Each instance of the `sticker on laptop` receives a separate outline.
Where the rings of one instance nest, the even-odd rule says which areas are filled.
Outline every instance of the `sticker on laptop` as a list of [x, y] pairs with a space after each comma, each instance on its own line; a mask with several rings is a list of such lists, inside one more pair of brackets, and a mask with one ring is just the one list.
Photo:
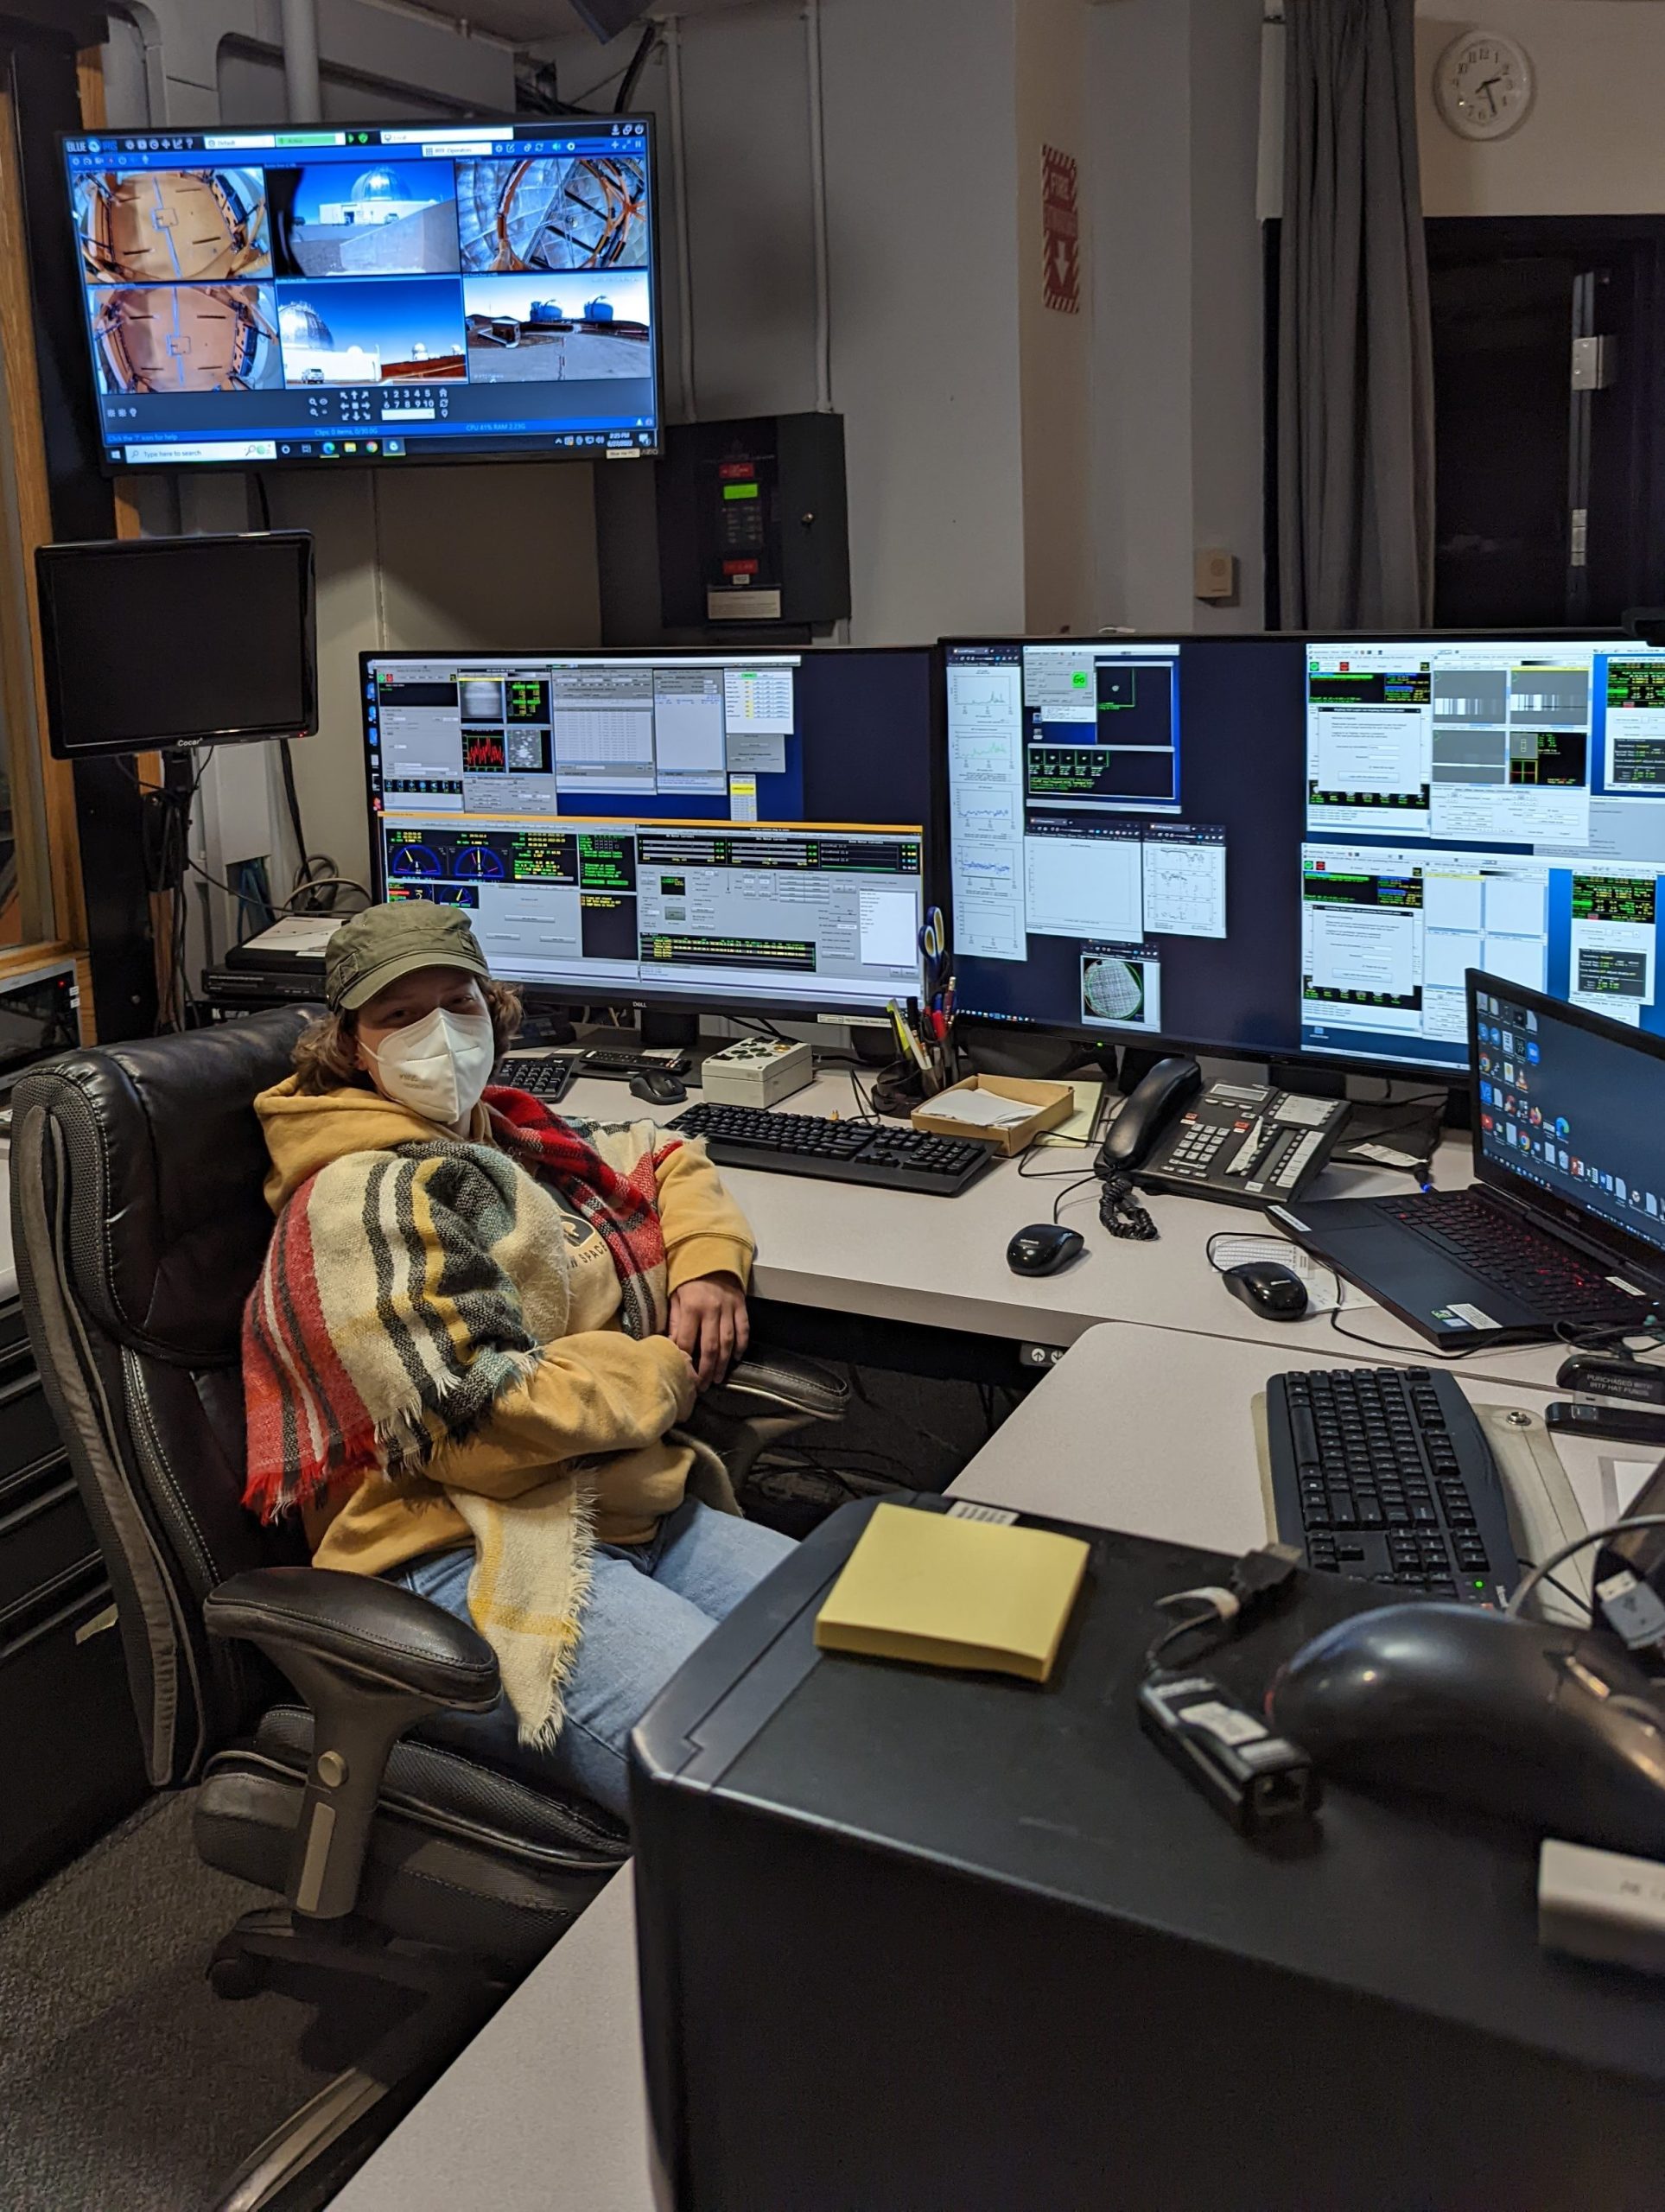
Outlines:
[[1606, 1279], [1611, 1286], [1626, 1294], [1641, 1300], [1645, 1298], [1647, 1294], [1629, 1281], [1616, 1274], [1610, 1274]]
[[1285, 1208], [1280, 1205], [1274, 1205], [1267, 1207], [1266, 1211], [1272, 1217], [1283, 1221], [1299, 1233], [1309, 1233], [1307, 1225], [1300, 1220]]
[[1501, 1325], [1494, 1319], [1475, 1306], [1465, 1303], [1455, 1303], [1446, 1309], [1450, 1317], [1468, 1326], [1477, 1329], [1495, 1329]]
[[948, 1516], [1004, 1525], [1014, 1524], [1019, 1519], [1017, 1511], [962, 1499], [955, 1502], [948, 1510]]

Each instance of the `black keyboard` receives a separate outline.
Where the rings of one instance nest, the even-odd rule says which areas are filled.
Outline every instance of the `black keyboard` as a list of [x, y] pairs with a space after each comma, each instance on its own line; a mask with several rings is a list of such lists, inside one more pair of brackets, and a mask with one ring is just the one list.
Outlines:
[[1280, 1541], [1303, 1548], [1311, 1567], [1469, 1603], [1502, 1606], [1520, 1576], [1499, 1478], [1485, 1434], [1453, 1376], [1426, 1369], [1384, 1367], [1295, 1371], [1273, 1377], [1268, 1388], [1268, 1419], [1274, 1505]]
[[906, 1128], [701, 1101], [690, 1106], [666, 1126], [685, 1135], [706, 1137], [709, 1156], [719, 1166], [755, 1168], [936, 1195], [956, 1196], [991, 1165], [993, 1147], [973, 1141], [935, 1137]]
[[1647, 1318], [1649, 1300], [1621, 1291], [1598, 1264], [1467, 1189], [1378, 1200], [1376, 1207], [1439, 1249], [1460, 1260], [1467, 1269], [1535, 1309], [1545, 1319], [1579, 1325], [1626, 1323], [1640, 1328]]
[[505, 1059], [498, 1069], [498, 1080], [528, 1093], [547, 1103], [556, 1103], [563, 1098], [578, 1072], [578, 1061], [575, 1056], [550, 1056], [547, 1057]]

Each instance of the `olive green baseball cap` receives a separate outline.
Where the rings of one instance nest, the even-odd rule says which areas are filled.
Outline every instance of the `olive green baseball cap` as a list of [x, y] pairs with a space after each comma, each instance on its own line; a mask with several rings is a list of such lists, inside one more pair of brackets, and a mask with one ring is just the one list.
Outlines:
[[325, 952], [325, 1000], [333, 1012], [357, 1011], [391, 982], [425, 967], [443, 966], [460, 969], [486, 980], [491, 973], [464, 910], [416, 897], [371, 906], [344, 923], [328, 939]]

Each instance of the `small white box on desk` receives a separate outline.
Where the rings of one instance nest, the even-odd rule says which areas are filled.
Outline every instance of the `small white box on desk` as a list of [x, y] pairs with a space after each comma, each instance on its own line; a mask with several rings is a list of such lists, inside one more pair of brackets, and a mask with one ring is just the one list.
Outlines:
[[739, 1039], [704, 1061], [697, 1078], [705, 1098], [717, 1103], [765, 1108], [806, 1087], [814, 1079], [813, 1052], [807, 1042], [764, 1038]]

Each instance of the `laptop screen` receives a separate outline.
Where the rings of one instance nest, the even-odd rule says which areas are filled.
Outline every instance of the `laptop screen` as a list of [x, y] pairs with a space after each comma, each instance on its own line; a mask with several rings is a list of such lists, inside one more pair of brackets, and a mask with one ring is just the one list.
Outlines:
[[1659, 1114], [1665, 1042], [1503, 980], [1470, 969], [1467, 980], [1476, 1117], [1476, 1171], [1497, 1170], [1575, 1208], [1590, 1229], [1615, 1230], [1665, 1260], [1665, 1128]]

